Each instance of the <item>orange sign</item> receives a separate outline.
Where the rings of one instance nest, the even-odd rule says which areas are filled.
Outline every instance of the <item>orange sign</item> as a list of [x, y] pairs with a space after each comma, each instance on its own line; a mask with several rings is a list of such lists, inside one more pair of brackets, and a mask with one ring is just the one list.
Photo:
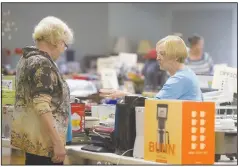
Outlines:
[[215, 145], [212, 143], [215, 143], [215, 133], [214, 128], [215, 122], [215, 112], [213, 112], [215, 109], [214, 103], [209, 103], [205, 102], [201, 103], [193, 102], [184, 102], [183, 105], [183, 109], [182, 132], [184, 137], [182, 141], [182, 164], [192, 164], [196, 161], [196, 164], [202, 163], [200, 164], [213, 164], [214, 162], [214, 155]]
[[207, 102], [175, 101], [148, 99], [145, 103], [145, 120], [144, 124], [145, 128], [144, 151], [144, 159], [146, 160], [170, 164], [187, 164], [191, 165], [200, 164], [214, 164], [215, 146], [215, 133], [214, 129], [215, 123], [215, 104], [211, 102]]

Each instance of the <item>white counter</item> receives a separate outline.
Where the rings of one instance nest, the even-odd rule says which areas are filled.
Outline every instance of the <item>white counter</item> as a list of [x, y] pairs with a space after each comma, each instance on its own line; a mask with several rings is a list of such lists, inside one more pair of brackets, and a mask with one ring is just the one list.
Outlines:
[[128, 165], [164, 165], [166, 164], [161, 164], [149, 161], [146, 161], [142, 159], [139, 159], [131, 157], [121, 156], [116, 154], [110, 153], [99, 153], [82, 150], [80, 149], [84, 146], [80, 145], [82, 146], [69, 146], [65, 147], [67, 148], [68, 155], [72, 156], [78, 156], [84, 159], [87, 159], [100, 162], [104, 161], [108, 162], [112, 164], [116, 164], [123, 165], [121, 164]]
[[[167, 164], [158, 163], [147, 161], [144, 160], [131, 157], [127, 157], [118, 155], [111, 153], [98, 153], [87, 151], [82, 150], [80, 149], [84, 146], [80, 145], [78, 146], [66, 146], [68, 156], [72, 156], [77, 157], [82, 159], [86, 159], [99, 162], [101, 161], [108, 162], [112, 164], [118, 164], [118, 160], [119, 161], [119, 165], [123, 165], [121, 164], [128, 165], [165, 165]], [[225, 156], [221, 156], [221, 161], [217, 163], [213, 164], [216, 165], [237, 165], [237, 160], [231, 161]], [[10, 140], [8, 139], [2, 139], [2, 147], [8, 148], [12, 148], [10, 146]]]

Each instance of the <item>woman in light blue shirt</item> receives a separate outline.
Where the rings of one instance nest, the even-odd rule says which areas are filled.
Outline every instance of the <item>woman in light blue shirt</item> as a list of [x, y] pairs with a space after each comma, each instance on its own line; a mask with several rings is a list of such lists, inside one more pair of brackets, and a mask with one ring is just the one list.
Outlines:
[[[196, 77], [195, 73], [184, 65], [185, 60], [188, 56], [187, 48], [184, 41], [180, 37], [176, 36], [167, 36], [159, 41], [156, 45], [157, 59], [161, 69], [169, 72], [170, 78], [166, 82], [161, 90], [157, 93], [158, 94], [154, 97], [160, 99], [183, 100], [202, 101], [202, 94], [197, 77]], [[105, 90], [100, 90], [101, 96], [106, 97], [116, 98], [125, 96], [130, 94], [129, 93], [117, 90]]]

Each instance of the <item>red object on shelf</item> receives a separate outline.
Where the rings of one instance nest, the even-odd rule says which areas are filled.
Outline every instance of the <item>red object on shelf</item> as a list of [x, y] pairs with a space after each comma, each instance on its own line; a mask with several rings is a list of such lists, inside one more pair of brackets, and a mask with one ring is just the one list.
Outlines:
[[149, 51], [144, 57], [146, 59], [157, 59], [157, 54], [156, 49], [153, 49]]
[[73, 75], [72, 78], [76, 80], [89, 80], [89, 77], [81, 75]]
[[72, 129], [73, 133], [80, 133], [84, 132], [85, 124], [85, 104], [83, 103], [71, 103], [71, 111], [72, 125]]
[[22, 49], [20, 48], [15, 48], [14, 52], [16, 53], [14, 54], [20, 55], [24, 54], [23, 53]]

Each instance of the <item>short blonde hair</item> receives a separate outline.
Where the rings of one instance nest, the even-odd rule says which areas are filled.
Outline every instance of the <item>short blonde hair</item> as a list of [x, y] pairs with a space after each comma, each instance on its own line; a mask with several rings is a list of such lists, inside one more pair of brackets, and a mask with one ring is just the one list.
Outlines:
[[156, 47], [163, 43], [164, 43], [165, 47], [165, 56], [167, 56], [171, 58], [175, 58], [179, 63], [184, 63], [185, 60], [188, 56], [187, 48], [185, 42], [178, 36], [172, 35], [170, 35], [160, 40], [156, 45]]
[[61, 20], [57, 18], [52, 16], [48, 16], [40, 21], [36, 27], [35, 27], [33, 35], [32, 34], [33, 39], [35, 42], [43, 40], [44, 41], [50, 44], [55, 45], [60, 41], [62, 40], [63, 41], [68, 45], [73, 43], [73, 33], [66, 23]]

